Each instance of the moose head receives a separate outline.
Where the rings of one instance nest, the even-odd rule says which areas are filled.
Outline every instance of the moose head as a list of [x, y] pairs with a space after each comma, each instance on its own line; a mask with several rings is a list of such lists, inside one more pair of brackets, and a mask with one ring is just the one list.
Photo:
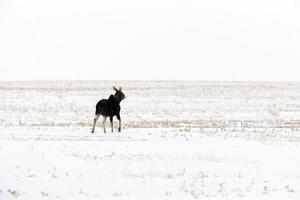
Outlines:
[[123, 100], [124, 98], [125, 100], [125, 95], [122, 91], [122, 89], [120, 86], [118, 90], [116, 87], [115, 87], [112, 88], [115, 90], [115, 96], [114, 94], [115, 97], [119, 102]]

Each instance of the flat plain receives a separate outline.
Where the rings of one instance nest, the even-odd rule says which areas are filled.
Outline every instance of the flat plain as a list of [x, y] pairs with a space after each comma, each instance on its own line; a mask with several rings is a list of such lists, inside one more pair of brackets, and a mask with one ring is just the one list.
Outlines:
[[[155, 81], [30, 81], [28, 82], [0, 82], [0, 200], [18, 199], [22, 200], [35, 199], [200, 199], [300, 199], [300, 82], [211, 82]], [[113, 93], [112, 86], [121, 86], [127, 98], [121, 102], [122, 132], [117, 132], [117, 120], [115, 119], [115, 131], [104, 134], [99, 118], [94, 134], [90, 134], [97, 101]], [[107, 121], [107, 131], [110, 125]]]

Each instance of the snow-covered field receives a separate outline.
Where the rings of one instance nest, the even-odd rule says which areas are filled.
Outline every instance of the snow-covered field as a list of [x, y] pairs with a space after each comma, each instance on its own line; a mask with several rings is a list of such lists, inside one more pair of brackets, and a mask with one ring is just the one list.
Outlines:
[[[254, 83], [214, 82], [165, 82], [121, 81], [80, 81], [75, 82], [0, 82], [0, 200], [17, 199], [21, 200], [60, 199], [72, 200], [107, 199], [272, 199], [300, 199], [300, 83]], [[122, 134], [117, 132], [104, 134], [99, 120], [94, 134], [90, 133], [94, 115], [94, 106], [99, 99], [108, 97], [113, 92], [112, 85], [122, 86], [127, 98], [121, 103], [123, 124]]]

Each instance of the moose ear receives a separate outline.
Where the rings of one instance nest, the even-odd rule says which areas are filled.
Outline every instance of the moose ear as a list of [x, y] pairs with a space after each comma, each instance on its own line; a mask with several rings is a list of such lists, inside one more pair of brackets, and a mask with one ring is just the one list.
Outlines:
[[116, 92], [117, 91], [119, 90], [117, 88], [113, 86], [113, 88]]
[[119, 87], [119, 91], [122, 91], [122, 87]]

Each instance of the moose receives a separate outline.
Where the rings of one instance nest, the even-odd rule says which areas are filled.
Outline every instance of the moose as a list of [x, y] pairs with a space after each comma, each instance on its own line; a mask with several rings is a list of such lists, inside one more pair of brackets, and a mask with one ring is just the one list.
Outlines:
[[106, 133], [106, 129], [105, 125], [106, 119], [108, 116], [110, 118], [111, 128], [111, 132], [113, 132], [113, 117], [116, 116], [119, 121], [119, 126], [118, 131], [121, 132], [121, 121], [120, 112], [121, 106], [120, 108], [120, 103], [125, 97], [124, 92], [123, 94], [122, 89], [120, 86], [118, 90], [116, 87], [113, 87], [114, 91], [115, 89], [115, 93], [114, 95], [110, 95], [108, 99], [103, 99], [97, 102], [96, 107], [94, 122], [93, 127], [91, 133], [94, 133], [96, 123], [101, 114], [103, 117], [102, 125], [104, 130], [104, 133]]

